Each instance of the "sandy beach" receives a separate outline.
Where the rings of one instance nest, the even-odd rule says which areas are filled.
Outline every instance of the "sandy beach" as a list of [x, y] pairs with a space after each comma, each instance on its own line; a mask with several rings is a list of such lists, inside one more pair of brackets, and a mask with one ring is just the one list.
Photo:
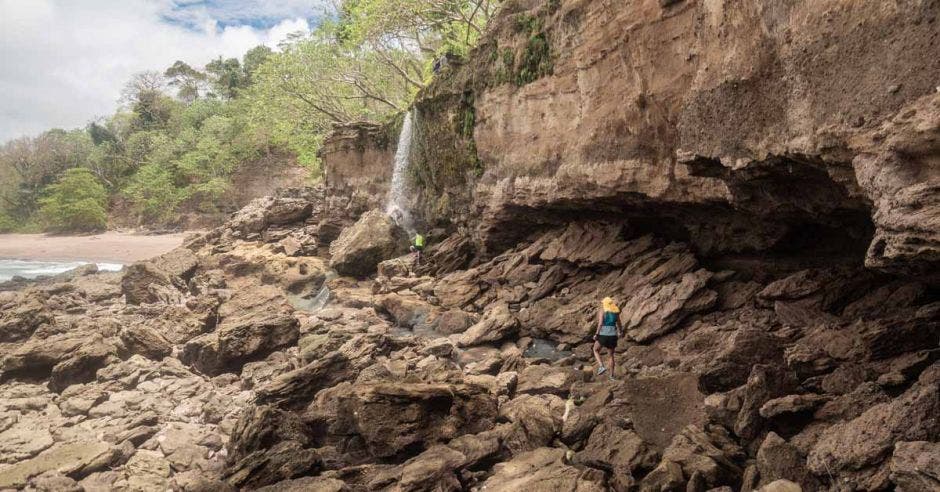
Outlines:
[[121, 263], [125, 264], [149, 258], [169, 251], [180, 245], [187, 233], [156, 235], [145, 235], [117, 232], [106, 232], [100, 234], [81, 236], [54, 236], [39, 234], [0, 234], [0, 259], [12, 259], [62, 261], [79, 260], [93, 262]]

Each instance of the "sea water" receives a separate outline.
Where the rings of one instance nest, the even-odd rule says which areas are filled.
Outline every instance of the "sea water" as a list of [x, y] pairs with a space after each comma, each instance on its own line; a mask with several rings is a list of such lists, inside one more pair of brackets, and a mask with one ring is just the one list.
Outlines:
[[[32, 279], [42, 276], [50, 276], [62, 273], [87, 264], [92, 263], [87, 261], [48, 261], [28, 260], [0, 259], [0, 282], [9, 281], [15, 276]], [[97, 263], [99, 271], [120, 271], [124, 265], [116, 263]]]

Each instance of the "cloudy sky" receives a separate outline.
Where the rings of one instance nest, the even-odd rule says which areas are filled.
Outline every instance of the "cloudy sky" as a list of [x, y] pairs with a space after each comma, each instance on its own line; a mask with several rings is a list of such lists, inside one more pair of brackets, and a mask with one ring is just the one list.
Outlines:
[[326, 0], [0, 0], [0, 142], [23, 135], [33, 135], [51, 127], [72, 128], [84, 125], [93, 118], [110, 114], [115, 108], [120, 89], [133, 73], [145, 70], [163, 70], [179, 58], [193, 65], [201, 65], [218, 56], [239, 56], [259, 43], [274, 47], [290, 33], [307, 30], [325, 10]]

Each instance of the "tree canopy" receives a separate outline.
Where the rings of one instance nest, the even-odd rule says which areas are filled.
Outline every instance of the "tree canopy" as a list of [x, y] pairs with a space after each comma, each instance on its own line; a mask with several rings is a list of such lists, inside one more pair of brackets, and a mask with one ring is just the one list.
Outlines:
[[[225, 198], [233, 174], [239, 167], [273, 153], [292, 155], [310, 170], [311, 180], [319, 176], [317, 149], [333, 125], [363, 120], [382, 122], [407, 109], [417, 92], [433, 78], [432, 61], [443, 55], [462, 56], [474, 45], [499, 6], [499, 1], [460, 0], [341, 0], [333, 17], [325, 19], [310, 33], [292, 35], [276, 49], [259, 45], [238, 58], [217, 57], [201, 67], [179, 59], [167, 68], [138, 73], [128, 80], [120, 94], [120, 110], [76, 130], [51, 129], [37, 136], [15, 139], [0, 146], [0, 229], [28, 229], [39, 226], [54, 229], [99, 227], [109, 204], [122, 206], [145, 224], [171, 224], [182, 211], [209, 212], [229, 211]], [[77, 188], [88, 186], [90, 195], [79, 194]]]

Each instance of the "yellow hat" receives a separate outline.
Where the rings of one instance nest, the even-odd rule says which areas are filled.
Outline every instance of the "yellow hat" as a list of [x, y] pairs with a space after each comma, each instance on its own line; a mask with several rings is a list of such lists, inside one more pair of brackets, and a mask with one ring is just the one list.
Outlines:
[[605, 297], [602, 301], [602, 305], [605, 312], [619, 313], [620, 311], [616, 304], [614, 303], [613, 299], [609, 297]]

